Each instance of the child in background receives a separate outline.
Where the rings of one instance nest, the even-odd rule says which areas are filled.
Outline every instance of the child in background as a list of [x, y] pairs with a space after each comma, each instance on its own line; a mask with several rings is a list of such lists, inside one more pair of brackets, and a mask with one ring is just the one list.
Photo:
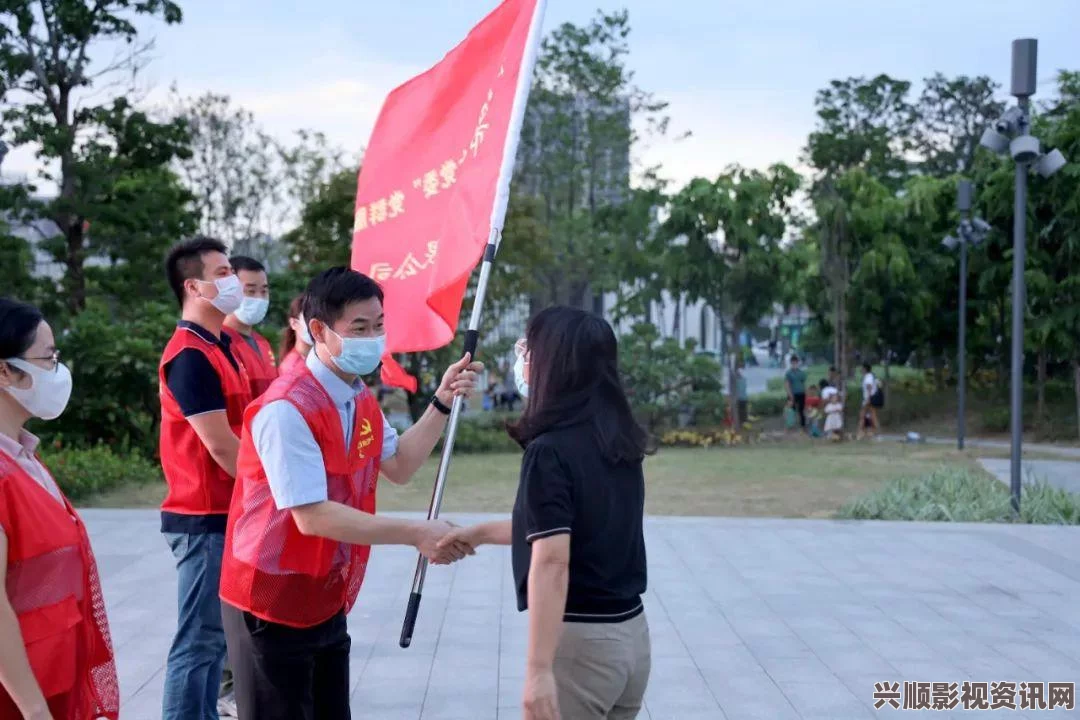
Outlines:
[[829, 386], [822, 391], [822, 399], [825, 404], [824, 409], [826, 418], [824, 429], [826, 435], [832, 441], [837, 442], [842, 439], [843, 423], [843, 402], [836, 388]]
[[823, 405], [817, 385], [809, 385], [806, 400], [806, 413], [808, 421], [809, 433], [811, 437], [816, 438], [822, 436]]

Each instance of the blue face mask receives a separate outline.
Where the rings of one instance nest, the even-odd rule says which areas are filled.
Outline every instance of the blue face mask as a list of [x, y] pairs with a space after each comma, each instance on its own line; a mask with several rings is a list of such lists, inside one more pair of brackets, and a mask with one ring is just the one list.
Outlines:
[[338, 369], [347, 374], [362, 376], [372, 373], [379, 365], [385, 350], [385, 335], [373, 337], [353, 338], [344, 338], [328, 328], [330, 332], [336, 335], [341, 342], [341, 350], [339, 355], [330, 357]]

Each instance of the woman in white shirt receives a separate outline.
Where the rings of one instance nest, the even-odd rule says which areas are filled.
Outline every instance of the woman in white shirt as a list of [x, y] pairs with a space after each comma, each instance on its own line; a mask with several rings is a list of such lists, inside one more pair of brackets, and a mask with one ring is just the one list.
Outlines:
[[860, 412], [858, 438], [866, 436], [874, 437], [879, 429], [877, 410], [873, 403], [873, 398], [879, 386], [879, 382], [874, 374], [870, 363], [863, 363], [864, 374], [862, 382], [863, 403]]
[[33, 720], [84, 720], [119, 717], [119, 695], [116, 670], [96, 566], [85, 529], [79, 517], [36, 454], [38, 440], [23, 427], [32, 418], [51, 420], [62, 414], [72, 393], [70, 370], [59, 362], [53, 332], [36, 307], [0, 297], [0, 718], [20, 717]]

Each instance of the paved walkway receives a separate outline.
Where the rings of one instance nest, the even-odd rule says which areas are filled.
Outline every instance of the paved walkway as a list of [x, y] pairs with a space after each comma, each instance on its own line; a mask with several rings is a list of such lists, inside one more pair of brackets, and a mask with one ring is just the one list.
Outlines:
[[[1022, 447], [1024, 453], [1039, 453], [1080, 460], [1080, 447], [1061, 445], [1025, 442]], [[967, 438], [965, 442], [965, 449], [976, 448], [1007, 450], [1011, 450], [1011, 445], [1009, 441]], [[956, 445], [956, 438], [927, 437], [922, 440], [928, 444], [939, 445]], [[905, 442], [906, 435], [885, 434], [881, 436], [883, 441]]]
[[[1025, 460], [1021, 462], [1023, 482], [1040, 481], [1071, 492], [1080, 493], [1080, 462], [1067, 460]], [[994, 475], [1007, 485], [1011, 483], [1011, 461], [1007, 459], [992, 459], [980, 458], [979, 462], [987, 471]]]
[[[1080, 528], [748, 519], [650, 518], [646, 526], [650, 568], [647, 610], [653, 638], [654, 666], [643, 719], [651, 720], [869, 718], [901, 710], [872, 711], [875, 682], [1080, 681], [1080, 563]], [[431, 571], [412, 649], [399, 650], [397, 640], [415, 556], [405, 548], [376, 548], [359, 602], [351, 617], [354, 718], [377, 720], [492, 720], [519, 717], [527, 618], [515, 611], [507, 551], [484, 547], [474, 559]], [[89, 510], [85, 513], [101, 569], [116, 648], [125, 720], [158, 719], [164, 661], [175, 620], [175, 581], [171, 558], [159, 534], [156, 511]], [[1049, 712], [995, 711], [1011, 718], [1039, 718]], [[952, 713], [934, 712], [933, 717], [959, 717], [959, 707]]]

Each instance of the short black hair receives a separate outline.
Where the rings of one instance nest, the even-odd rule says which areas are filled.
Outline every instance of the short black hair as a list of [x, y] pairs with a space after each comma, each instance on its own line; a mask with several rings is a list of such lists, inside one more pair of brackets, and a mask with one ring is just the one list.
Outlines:
[[800, 358], [797, 354], [793, 354], [790, 358], [789, 362], [801, 362]]
[[382, 288], [371, 278], [344, 266], [336, 266], [323, 271], [312, 279], [305, 290], [303, 304], [303, 314], [306, 322], [317, 319], [329, 326], [341, 318], [347, 305], [376, 297], [381, 303], [384, 298]]
[[170, 250], [166, 258], [166, 273], [169, 284], [180, 306], [183, 307], [184, 294], [183, 287], [185, 281], [192, 278], [201, 279], [204, 271], [202, 256], [213, 251], [227, 254], [227, 249], [223, 241], [203, 236], [199, 236], [179, 243]]
[[248, 256], [236, 255], [229, 259], [230, 264], [234, 272], [246, 271], [255, 272], [266, 272], [265, 266], [260, 262]]
[[9, 359], [21, 357], [35, 342], [38, 328], [43, 320], [43, 315], [35, 306], [5, 297], [0, 297], [0, 359]]
[[862, 366], [867, 372], [871, 372], [872, 370], [872, 364], [869, 362], [864, 362]]

